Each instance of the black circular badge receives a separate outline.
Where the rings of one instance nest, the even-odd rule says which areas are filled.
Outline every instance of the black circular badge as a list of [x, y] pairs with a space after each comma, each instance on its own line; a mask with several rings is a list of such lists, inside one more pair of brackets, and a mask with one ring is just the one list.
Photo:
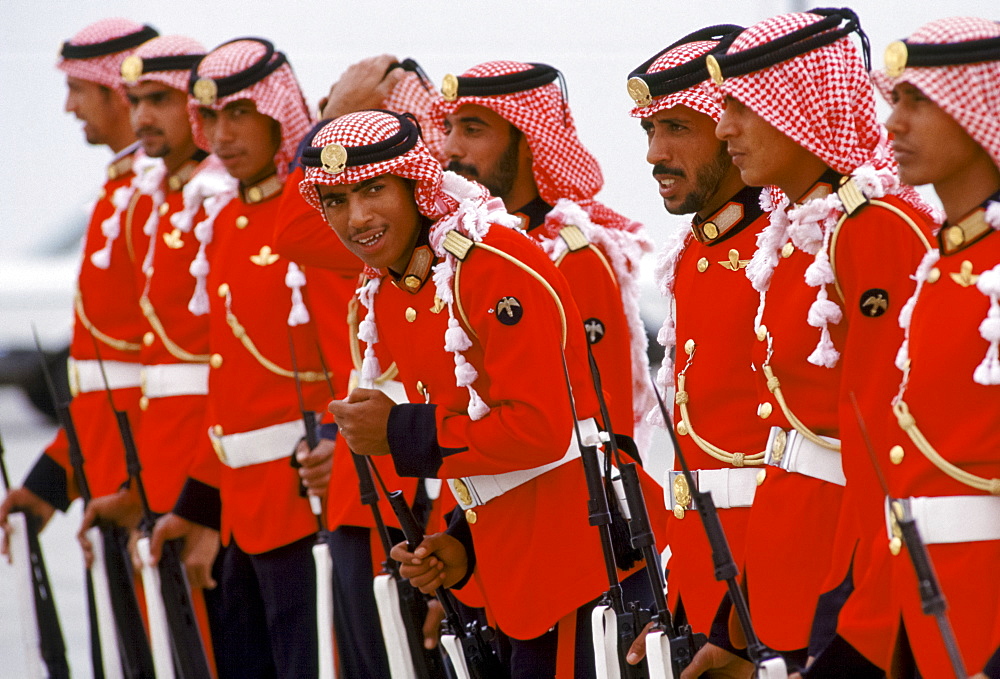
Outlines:
[[523, 309], [519, 301], [513, 296], [502, 297], [497, 303], [494, 310], [497, 319], [504, 325], [515, 325], [520, 321], [523, 315]]
[[606, 331], [603, 322], [597, 318], [589, 318], [584, 321], [584, 326], [589, 344], [593, 345], [599, 342], [604, 336]]
[[887, 291], [883, 289], [870, 289], [861, 294], [859, 303], [862, 314], [869, 317], [878, 317], [884, 314], [889, 308], [889, 295]]

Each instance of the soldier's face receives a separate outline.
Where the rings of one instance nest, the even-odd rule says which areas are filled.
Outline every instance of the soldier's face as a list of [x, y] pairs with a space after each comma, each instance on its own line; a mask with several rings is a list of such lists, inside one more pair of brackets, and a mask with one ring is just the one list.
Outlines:
[[394, 175], [383, 175], [357, 183], [333, 186], [317, 185], [324, 217], [346, 247], [366, 264], [379, 269], [390, 269], [397, 273], [405, 272], [421, 230], [421, 217], [414, 198], [414, 182]]
[[229, 174], [245, 185], [253, 184], [267, 177], [275, 171], [274, 157], [280, 145], [281, 139], [280, 124], [272, 118], [257, 111], [254, 101], [244, 99], [231, 102], [219, 110], [203, 107], [198, 110], [199, 122], [214, 154], [221, 160]]
[[981, 172], [983, 167], [998, 172], [986, 151], [974, 141], [957, 122], [916, 87], [908, 83], [902, 83], [895, 86], [892, 93], [893, 111], [887, 121], [887, 127], [893, 137], [893, 151], [898, 162], [901, 181], [911, 185], [933, 184], [938, 185], [952, 184], [956, 186], [963, 184], [975, 173]]
[[187, 94], [152, 80], [128, 87], [127, 96], [131, 109], [132, 127], [146, 154], [151, 157], [164, 158], [169, 169], [175, 169], [178, 164], [191, 157], [195, 149], [187, 113]]
[[726, 144], [719, 141], [715, 135], [716, 122], [711, 117], [684, 106], [678, 106], [659, 111], [651, 116], [642, 119], [641, 124], [646, 133], [648, 145], [646, 160], [653, 166], [652, 173], [658, 184], [658, 188], [666, 210], [672, 214], [687, 214], [702, 211], [728, 198], [740, 188], [739, 170], [734, 167], [726, 150]]
[[114, 90], [95, 82], [67, 76], [67, 93], [64, 110], [72, 114], [83, 123], [83, 130], [87, 143], [95, 145], [109, 143], [118, 127], [128, 114], [128, 105]]
[[[447, 162], [446, 168], [483, 185], [495, 196], [507, 201], [521, 173], [531, 174], [531, 156], [523, 134], [497, 113], [480, 105], [464, 104], [445, 118], [444, 126], [446, 135], [443, 149]], [[513, 210], [521, 206], [507, 205]]]

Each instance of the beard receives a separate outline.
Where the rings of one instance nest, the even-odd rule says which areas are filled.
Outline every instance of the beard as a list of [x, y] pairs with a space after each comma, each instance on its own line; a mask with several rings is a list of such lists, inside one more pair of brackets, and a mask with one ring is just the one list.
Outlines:
[[519, 160], [519, 144], [521, 132], [512, 127], [509, 142], [503, 153], [494, 166], [481, 173], [476, 166], [462, 163], [453, 160], [448, 163], [446, 169], [457, 173], [469, 179], [477, 181], [488, 189], [492, 195], [505, 200], [512, 190], [517, 177]]
[[[675, 215], [682, 215], [695, 213], [701, 211], [715, 194], [732, 164], [724, 142], [719, 145], [718, 153], [710, 161], [698, 168], [695, 179], [695, 188], [688, 194], [680, 205], [675, 208], [666, 207], [668, 212]], [[665, 174], [678, 174], [667, 171]]]

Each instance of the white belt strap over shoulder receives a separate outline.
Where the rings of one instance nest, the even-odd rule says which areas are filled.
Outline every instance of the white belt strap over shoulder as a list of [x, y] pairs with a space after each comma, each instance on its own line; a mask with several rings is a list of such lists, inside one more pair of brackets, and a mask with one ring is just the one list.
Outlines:
[[[772, 427], [769, 436], [765, 453], [765, 464], [842, 486], [846, 484], [840, 452], [825, 448], [807, 439], [796, 430], [787, 431], [777, 427]], [[819, 437], [835, 445], [839, 440], [829, 437]]]
[[[78, 360], [71, 358], [67, 362], [70, 388], [73, 395], [105, 390], [105, 383], [101, 368], [101, 362], [94, 360]], [[107, 385], [111, 390], [139, 387], [141, 383], [141, 365], [137, 363], [118, 361], [103, 361], [104, 373], [107, 377]]]
[[911, 517], [915, 520], [919, 534], [925, 544], [942, 544], [1000, 540], [1000, 497], [982, 495], [974, 496], [913, 497], [902, 499], [886, 499], [885, 512], [887, 532], [890, 539], [896, 536], [896, 516]]
[[226, 466], [234, 469], [268, 462], [289, 457], [304, 434], [304, 424], [299, 420], [288, 422], [250, 431], [219, 436], [210, 427], [208, 434], [217, 455]]
[[[492, 475], [479, 475], [449, 480], [448, 486], [463, 510], [487, 504], [490, 501], [546, 473], [580, 457], [580, 446], [574, 430], [568, 449], [560, 460], [534, 468]], [[595, 420], [592, 418], [578, 422], [583, 445], [588, 446], [596, 446], [601, 444], [600, 432]]]
[[[756, 479], [759, 469], [745, 467], [702, 470], [692, 470], [691, 473], [696, 485], [695, 491], [709, 492], [717, 509], [752, 507], [757, 487]], [[680, 507], [686, 510], [696, 509], [696, 504], [691, 493], [687, 488], [686, 480], [682, 471], [669, 471], [668, 482], [664, 490], [665, 499], [669, 501], [668, 508]]]
[[208, 384], [209, 366], [205, 364], [191, 363], [180, 363], [178, 364], [164, 364], [143, 366], [141, 373], [141, 383], [143, 395], [151, 399], [174, 396], [191, 395], [208, 395]]

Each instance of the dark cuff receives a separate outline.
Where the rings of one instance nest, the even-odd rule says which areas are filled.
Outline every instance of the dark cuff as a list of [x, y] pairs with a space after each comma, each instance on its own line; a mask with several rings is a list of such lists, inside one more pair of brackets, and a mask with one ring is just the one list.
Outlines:
[[402, 477], [436, 478], [443, 459], [443, 451], [438, 447], [435, 414], [436, 404], [414, 404], [406, 403], [393, 406], [390, 412], [387, 425], [387, 439], [397, 473]]
[[219, 531], [221, 526], [221, 499], [220, 490], [195, 479], [188, 478], [173, 508], [173, 513], [183, 518], [198, 524]]
[[746, 648], [736, 648], [731, 641], [729, 631], [729, 620], [733, 605], [728, 592], [727, 592], [720, 604], [715, 617], [712, 622], [708, 642], [729, 652], [745, 660], [749, 660], [749, 656]]
[[467, 557], [467, 570], [465, 576], [459, 581], [450, 588], [452, 589], [460, 589], [465, 586], [471, 577], [475, 570], [476, 564], [476, 556], [473, 543], [470, 526], [460, 508], [456, 507], [451, 513], [448, 526], [445, 533], [461, 542], [466, 551]]
[[337, 423], [323, 423], [318, 426], [319, 439], [335, 440], [337, 435], [338, 429]]
[[991, 679], [1000, 679], [1000, 649], [999, 647], [987, 663], [983, 671], [984, 674]]
[[886, 676], [885, 671], [873, 664], [841, 636], [835, 635], [822, 652], [815, 656], [815, 660], [809, 668], [801, 672], [802, 676], [812, 679], [835, 679], [841, 677], [850, 677], [860, 679], [880, 679]]
[[47, 454], [43, 454], [38, 459], [24, 480], [23, 486], [46, 502], [63, 512], [67, 511], [70, 503], [67, 485], [68, 481], [66, 470]]

